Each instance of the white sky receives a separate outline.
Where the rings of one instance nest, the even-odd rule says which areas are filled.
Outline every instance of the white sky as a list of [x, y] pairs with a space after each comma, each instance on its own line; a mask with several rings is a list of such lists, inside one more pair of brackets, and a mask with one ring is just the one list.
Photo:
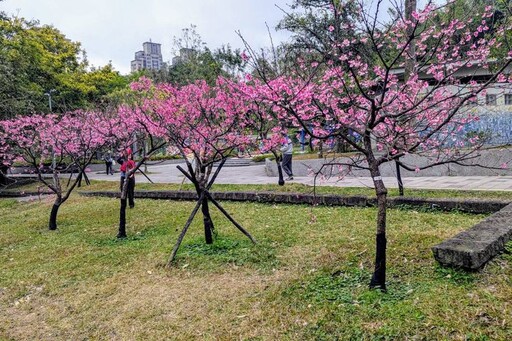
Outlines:
[[0, 10], [10, 14], [16, 14], [27, 19], [37, 19], [42, 24], [52, 24], [71, 40], [80, 42], [87, 53], [90, 64], [101, 67], [111, 61], [115, 69], [126, 75], [130, 70], [130, 62], [134, 57], [134, 53], [142, 49], [142, 43], [150, 39], [154, 42], [162, 44], [163, 61], [171, 61], [171, 55], [173, 36], [181, 36], [181, 30], [193, 24], [197, 26], [197, 31], [210, 49], [214, 49], [228, 43], [235, 48], [244, 46], [235, 31], [240, 30], [247, 41], [255, 48], [270, 46], [266, 23], [271, 27], [274, 43], [286, 39], [286, 32], [274, 32], [274, 28], [284, 15], [275, 5], [287, 10], [290, 0], [113, 0], [5, 0], [0, 3]]

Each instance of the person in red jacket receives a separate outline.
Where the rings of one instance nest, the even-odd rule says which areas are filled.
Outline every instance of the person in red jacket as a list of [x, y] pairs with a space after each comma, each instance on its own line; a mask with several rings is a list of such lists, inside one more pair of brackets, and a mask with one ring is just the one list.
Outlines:
[[[120, 180], [120, 188], [121, 192], [122, 192], [125, 179], [127, 174], [130, 170], [134, 169], [136, 165], [133, 159], [133, 155], [131, 149], [127, 148], [123, 153], [123, 155], [116, 161], [121, 165], [120, 168], [121, 177]], [[135, 205], [134, 200], [135, 176], [135, 174], [131, 174], [131, 175], [128, 179], [128, 187], [127, 192], [129, 207], [133, 209]]]

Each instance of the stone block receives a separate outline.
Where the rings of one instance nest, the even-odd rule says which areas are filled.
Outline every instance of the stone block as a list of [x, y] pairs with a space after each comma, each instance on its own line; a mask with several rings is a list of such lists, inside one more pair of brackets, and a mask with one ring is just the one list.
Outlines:
[[469, 269], [477, 269], [484, 263], [485, 259], [484, 255], [487, 243], [476, 241], [452, 238], [432, 248], [435, 259], [440, 263], [446, 266]]
[[432, 249], [435, 259], [440, 263], [446, 266], [475, 270], [480, 268], [491, 259], [502, 251], [505, 245], [512, 237], [512, 211], [508, 210], [499, 211], [471, 228], [465, 231], [459, 233], [453, 237], [433, 247]]

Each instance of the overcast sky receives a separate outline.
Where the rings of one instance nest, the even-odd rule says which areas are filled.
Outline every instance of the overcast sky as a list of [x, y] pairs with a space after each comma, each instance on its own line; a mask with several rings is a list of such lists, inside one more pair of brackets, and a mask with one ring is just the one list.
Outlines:
[[[5, 0], [0, 3], [0, 10], [29, 19], [37, 19], [42, 24], [52, 24], [71, 40], [81, 42], [91, 64], [95, 66], [102, 66], [111, 61], [115, 68], [125, 74], [130, 72], [130, 62], [134, 57], [134, 53], [142, 49], [142, 43], [150, 40], [162, 44], [162, 51], [164, 62], [172, 59], [172, 48], [173, 36], [181, 36], [181, 30], [193, 24], [197, 26], [197, 31], [210, 49], [214, 49], [228, 43], [233, 47], [244, 47], [235, 31], [240, 30], [251, 46], [259, 48], [270, 45], [265, 22], [272, 30], [284, 15], [276, 5], [288, 10], [292, 0], [125, 0]], [[273, 31], [274, 42], [286, 39], [286, 34]]]

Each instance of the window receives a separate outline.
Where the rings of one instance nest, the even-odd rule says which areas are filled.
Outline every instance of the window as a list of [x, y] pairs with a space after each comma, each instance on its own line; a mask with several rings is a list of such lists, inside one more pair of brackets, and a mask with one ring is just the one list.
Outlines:
[[512, 94], [505, 94], [504, 98], [505, 100], [505, 105], [512, 105]]
[[486, 105], [490, 105], [495, 106], [497, 104], [496, 99], [496, 95], [494, 94], [487, 94], [486, 97]]

